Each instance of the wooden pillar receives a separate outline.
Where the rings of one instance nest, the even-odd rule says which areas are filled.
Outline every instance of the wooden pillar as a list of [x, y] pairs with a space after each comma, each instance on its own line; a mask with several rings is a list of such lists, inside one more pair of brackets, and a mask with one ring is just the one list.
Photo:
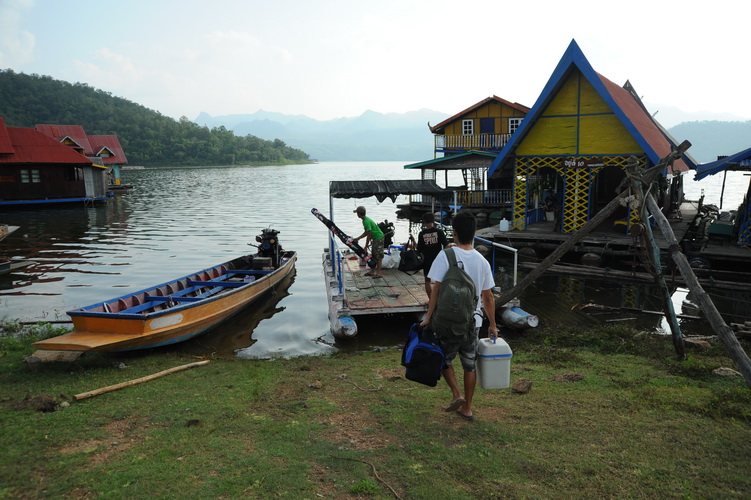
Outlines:
[[646, 200], [648, 209], [653, 215], [658, 226], [669, 244], [669, 255], [675, 263], [686, 282], [688, 287], [693, 293], [700, 307], [713, 329], [724, 344], [728, 352], [746, 381], [747, 385], [751, 388], [751, 360], [738, 341], [732, 329], [725, 322], [709, 296], [704, 290], [693, 271], [686, 257], [681, 250], [680, 246], [667, 220], [664, 216], [651, 195], [647, 195]]
[[[631, 188], [636, 198], [631, 208], [639, 214], [640, 223], [631, 227], [631, 234], [639, 236], [635, 232], [636, 228], [643, 233], [647, 247], [643, 255], [651, 265], [650, 271], [660, 292], [663, 303], [663, 309], [671, 331], [674, 347], [680, 358], [685, 358], [685, 348], [681, 331], [673, 306], [671, 294], [663, 275], [660, 254], [660, 249], [655, 240], [649, 221], [649, 213], [646, 207], [644, 188], [641, 177], [638, 171], [638, 164], [629, 161], [629, 168], [628, 175], [631, 180]], [[647, 196], [652, 196], [649, 192], [650, 185], [646, 184]]]

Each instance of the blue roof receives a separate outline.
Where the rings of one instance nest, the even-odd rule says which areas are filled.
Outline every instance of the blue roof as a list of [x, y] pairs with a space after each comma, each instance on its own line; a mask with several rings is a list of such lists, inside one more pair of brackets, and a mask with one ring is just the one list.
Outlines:
[[726, 170], [751, 170], [751, 148], [749, 148], [720, 160], [700, 165], [696, 167], [696, 173], [694, 179], [698, 181], [707, 176]]
[[[576, 42], [572, 40], [536, 102], [491, 166], [489, 172], [490, 177], [506, 161], [510, 158], [525, 136], [533, 126], [545, 108], [555, 96], [557, 90], [571, 71], [577, 68], [606, 103], [652, 162], [657, 165], [661, 158], [669, 153], [674, 141], [669, 138], [654, 121], [638, 99], [627, 90], [613, 83], [595, 72]], [[693, 162], [684, 157], [683, 169], [694, 167]]]

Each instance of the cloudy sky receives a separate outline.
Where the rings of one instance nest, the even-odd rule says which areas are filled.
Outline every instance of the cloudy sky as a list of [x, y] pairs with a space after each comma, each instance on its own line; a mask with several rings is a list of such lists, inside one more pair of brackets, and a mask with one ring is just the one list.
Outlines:
[[749, 38], [742, 26], [751, 9], [745, 1], [635, 0], [621, 4], [607, 1], [389, 0], [366, 2], [347, 0], [138, 0], [118, 1], [0, 0], [0, 68], [87, 84], [138, 103], [172, 117], [194, 118], [202, 111], [214, 116], [262, 110], [304, 115], [321, 120], [358, 115], [367, 110], [398, 113], [426, 108], [451, 115], [491, 95], [532, 106], [571, 40], [575, 39], [595, 70], [619, 84], [629, 79], [653, 112], [677, 108], [700, 119], [751, 120]]

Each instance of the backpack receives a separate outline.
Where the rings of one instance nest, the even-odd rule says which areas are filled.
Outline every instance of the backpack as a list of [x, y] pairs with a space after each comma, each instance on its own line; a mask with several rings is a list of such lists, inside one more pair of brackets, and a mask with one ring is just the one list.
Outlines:
[[414, 323], [410, 329], [402, 354], [401, 364], [406, 367], [405, 377], [409, 380], [430, 386], [435, 387], [441, 376], [441, 372], [444, 366], [444, 357], [441, 349], [437, 344], [436, 340], [429, 330], [423, 330], [418, 323]]
[[449, 269], [440, 285], [436, 308], [431, 321], [432, 328], [441, 339], [452, 340], [458, 340], [467, 339], [474, 333], [475, 325], [474, 317], [477, 304], [477, 300], [475, 284], [469, 275], [458, 265], [455, 253], [452, 248], [446, 248], [445, 252], [449, 263]]
[[422, 269], [424, 261], [423, 254], [413, 249], [409, 249], [402, 252], [400, 261], [398, 267], [399, 271], [407, 272], [412, 271], [418, 271]]

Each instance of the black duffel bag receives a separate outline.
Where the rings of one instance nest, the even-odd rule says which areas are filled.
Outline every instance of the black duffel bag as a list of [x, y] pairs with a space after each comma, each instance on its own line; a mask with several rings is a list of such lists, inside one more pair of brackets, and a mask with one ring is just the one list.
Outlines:
[[424, 256], [419, 252], [413, 249], [409, 249], [401, 252], [399, 265], [398, 267], [399, 271], [407, 272], [414, 271], [418, 271], [422, 269], [424, 261]]

